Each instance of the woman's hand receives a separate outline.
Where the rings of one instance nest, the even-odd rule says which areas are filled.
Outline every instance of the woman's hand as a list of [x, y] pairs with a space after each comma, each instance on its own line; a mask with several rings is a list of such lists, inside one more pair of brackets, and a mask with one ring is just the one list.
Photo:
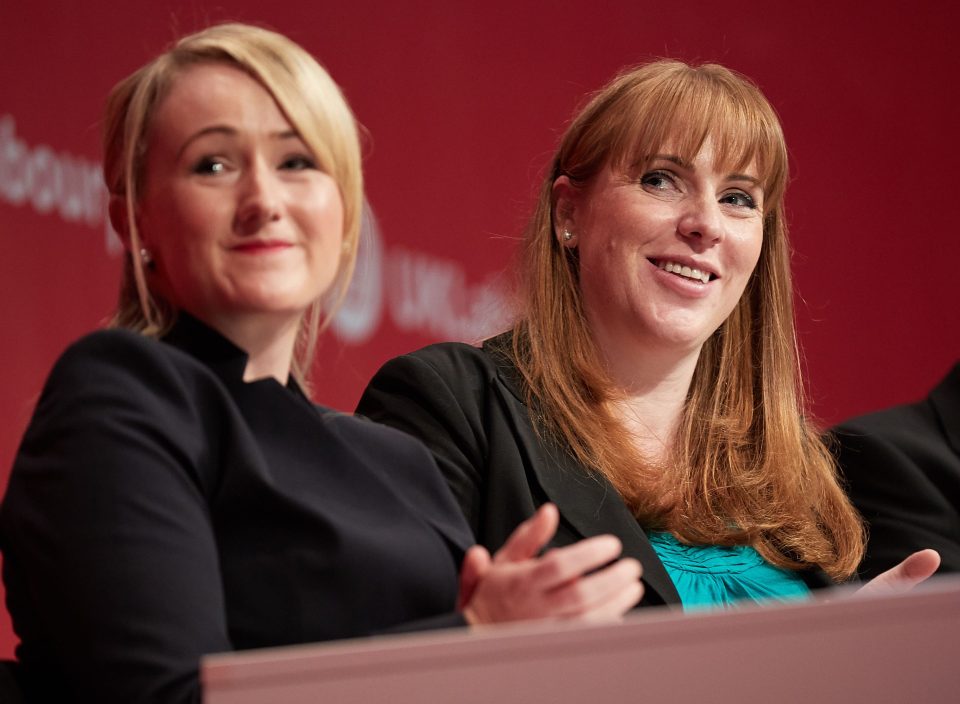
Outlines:
[[474, 546], [466, 554], [461, 571], [458, 605], [470, 625], [534, 619], [567, 619], [606, 620], [620, 617], [641, 599], [643, 591], [640, 562], [631, 558], [617, 559], [622, 550], [621, 542], [613, 536], [597, 536], [566, 547], [554, 549], [537, 558], [539, 552], [555, 533], [560, 518], [555, 505], [546, 504], [532, 517], [520, 525], [493, 558], [483, 546]]
[[858, 590], [855, 594], [870, 594], [899, 593], [908, 591], [927, 579], [935, 573], [940, 564], [940, 555], [935, 550], [925, 549], [913, 553], [896, 566], [880, 574]]

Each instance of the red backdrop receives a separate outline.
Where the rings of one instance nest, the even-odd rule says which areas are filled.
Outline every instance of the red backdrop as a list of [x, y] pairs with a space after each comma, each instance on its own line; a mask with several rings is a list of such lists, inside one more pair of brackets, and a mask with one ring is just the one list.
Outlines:
[[[286, 33], [317, 55], [341, 84], [368, 133], [366, 153], [367, 196], [378, 226], [378, 240], [343, 324], [323, 342], [316, 377], [319, 400], [350, 410], [367, 378], [386, 358], [440, 338], [478, 336], [493, 325], [503, 296], [503, 271], [530, 208], [538, 178], [564, 124], [583, 96], [624, 66], [660, 56], [719, 61], [756, 79], [782, 115], [793, 161], [788, 203], [794, 241], [799, 323], [814, 411], [824, 422], [922, 396], [960, 355], [959, 297], [952, 282], [960, 259], [958, 227], [952, 221], [960, 119], [956, 86], [960, 59], [954, 35], [960, 15], [953, 1], [845, 3], [689, 2], [667, 4], [602, 0], [498, 2], [422, 1], [325, 3], [291, 0], [269, 8], [260, 0], [57, 3], [53, 0], [6, 0], [0, 4], [0, 277], [0, 319], [6, 332], [0, 353], [0, 486], [3, 482], [46, 372], [65, 344], [102, 321], [114, 301], [119, 261], [104, 221], [103, 194], [97, 177], [99, 114], [108, 88], [180, 34], [226, 18], [260, 23]], [[9, 656], [15, 642], [8, 623], [0, 621], [0, 656]]]

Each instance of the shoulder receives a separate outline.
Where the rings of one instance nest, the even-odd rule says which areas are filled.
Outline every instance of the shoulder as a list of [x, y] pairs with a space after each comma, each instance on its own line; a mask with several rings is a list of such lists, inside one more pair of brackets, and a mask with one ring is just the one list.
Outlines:
[[90, 381], [90, 376], [123, 376], [145, 372], [153, 374], [170, 374], [189, 370], [195, 373], [204, 367], [187, 354], [160, 341], [128, 330], [110, 329], [91, 333], [81, 338], [69, 346], [60, 357], [54, 366], [50, 376], [51, 380], [59, 380], [64, 377]]
[[483, 395], [497, 374], [495, 363], [483, 349], [463, 343], [438, 343], [389, 360], [375, 373], [368, 386], [368, 391], [375, 391], [387, 394], [413, 395], [427, 397], [443, 397], [450, 396], [461, 398]]
[[107, 416], [116, 418], [149, 417], [159, 422], [173, 414], [192, 417], [196, 415], [198, 403], [203, 397], [220, 398], [225, 395], [222, 386], [209, 369], [189, 355], [160, 341], [129, 331], [112, 329], [94, 332], [79, 339], [68, 347], [53, 366], [40, 397], [34, 418], [35, 423], [42, 420], [64, 422], [85, 418], [92, 421], [98, 418], [107, 423]]
[[487, 340], [480, 345], [452, 342], [433, 344], [416, 351], [396, 357], [386, 362], [374, 378], [374, 383], [380, 378], [416, 377], [421, 382], [431, 379], [435, 382], [461, 391], [471, 388], [475, 390], [496, 383], [504, 384], [516, 394], [517, 380], [517, 371], [509, 356], [509, 332]]
[[899, 406], [850, 419], [833, 428], [831, 443], [841, 471], [847, 483], [847, 489], [856, 499], [861, 492], [873, 487], [908, 482], [927, 482], [926, 477], [956, 477], [960, 466], [960, 458], [953, 448], [933, 407], [928, 400], [917, 403]]
[[410, 366], [429, 367], [442, 376], [461, 376], [465, 374], [475, 376], [488, 376], [495, 368], [492, 358], [484, 349], [478, 346], [457, 342], [445, 342], [431, 345], [398, 357], [390, 361]]
[[932, 390], [926, 398], [916, 402], [903, 404], [851, 418], [837, 425], [833, 430], [841, 441], [863, 439], [890, 442], [897, 442], [919, 436], [943, 433], [945, 425], [950, 425], [960, 417], [960, 363], [957, 363], [945, 377]]
[[901, 405], [851, 418], [834, 427], [832, 431], [841, 449], [859, 448], [866, 445], [910, 445], [916, 442], [923, 443], [925, 438], [939, 433], [938, 422], [928, 399], [917, 403]]
[[157, 354], [159, 345], [157, 341], [127, 330], [109, 329], [90, 333], [80, 338], [67, 347], [54, 366], [54, 372], [86, 367], [111, 366], [121, 367], [128, 363], [135, 363], [143, 357], [149, 357]]
[[488, 411], [494, 396], [491, 392], [492, 381], [497, 371], [483, 350], [463, 343], [440, 343], [392, 359], [385, 363], [370, 381], [358, 403], [357, 412], [378, 423], [382, 423], [419, 438], [439, 457], [469, 453], [472, 461], [481, 461], [472, 454], [484, 444], [487, 431]]
[[[22, 440], [11, 476], [12, 491], [28, 504], [41, 499], [44, 478], [57, 477], [62, 485], [61, 494], [84, 494], [91, 503], [100, 502], [104, 495], [117, 496], [130, 489], [130, 496], [143, 496], [143, 491], [180, 483], [185, 475], [202, 482], [199, 467], [206, 466], [212, 450], [211, 439], [220, 439], [227, 418], [237, 417], [221, 384], [196, 360], [158, 340], [122, 330], [106, 330], [89, 334], [69, 346], [53, 367]], [[69, 513], [69, 496], [59, 506]]]
[[45, 386], [43, 399], [52, 395], [74, 395], [121, 387], [129, 388], [129, 381], [157, 377], [157, 371], [166, 365], [160, 342], [125, 330], [102, 330], [87, 335], [74, 342], [66, 349], [53, 366]]

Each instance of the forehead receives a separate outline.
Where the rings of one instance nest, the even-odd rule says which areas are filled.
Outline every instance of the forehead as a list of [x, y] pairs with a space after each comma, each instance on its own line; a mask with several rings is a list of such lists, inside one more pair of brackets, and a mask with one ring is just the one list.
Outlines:
[[183, 68], [172, 78], [169, 89], [157, 106], [151, 123], [149, 143], [153, 144], [182, 142], [203, 129], [215, 126], [225, 126], [237, 131], [272, 132], [290, 130], [289, 123], [271, 95], [259, 82], [242, 70], [224, 63], [202, 63]]
[[722, 144], [718, 146], [711, 135], [707, 135], [702, 144], [696, 146], [682, 145], [671, 139], [644, 159], [647, 163], [655, 159], [665, 159], [675, 163], [679, 166], [696, 170], [710, 170], [720, 173], [734, 173], [749, 175], [755, 178], [759, 178], [756, 153], [744, 150], [737, 152]]
[[706, 126], [700, 130], [678, 125], [669, 130], [661, 137], [657, 135], [639, 135], [623, 160], [625, 167], [642, 167], [652, 158], [659, 155], [672, 155], [687, 163], [704, 160], [714, 164], [720, 170], [731, 170], [742, 171], [747, 165], [753, 165], [753, 169], [762, 168], [764, 147], [738, 131], [726, 131]]

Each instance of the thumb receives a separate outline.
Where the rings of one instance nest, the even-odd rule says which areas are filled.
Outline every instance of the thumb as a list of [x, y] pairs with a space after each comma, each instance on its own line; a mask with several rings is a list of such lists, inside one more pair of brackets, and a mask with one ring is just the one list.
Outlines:
[[473, 545], [466, 553], [461, 567], [457, 603], [457, 609], [462, 610], [471, 599], [478, 584], [490, 567], [491, 557], [487, 549], [479, 545]]
[[494, 562], [516, 562], [525, 560], [535, 557], [539, 552], [555, 534], [559, 523], [559, 513], [555, 505], [550, 502], [540, 507], [534, 515], [522, 523], [515, 529], [506, 542], [494, 555]]
[[913, 553], [896, 566], [882, 573], [873, 579], [860, 589], [858, 593], [880, 594], [885, 593], [898, 593], [908, 591], [934, 574], [940, 565], [940, 556], [935, 550], [925, 549]]

